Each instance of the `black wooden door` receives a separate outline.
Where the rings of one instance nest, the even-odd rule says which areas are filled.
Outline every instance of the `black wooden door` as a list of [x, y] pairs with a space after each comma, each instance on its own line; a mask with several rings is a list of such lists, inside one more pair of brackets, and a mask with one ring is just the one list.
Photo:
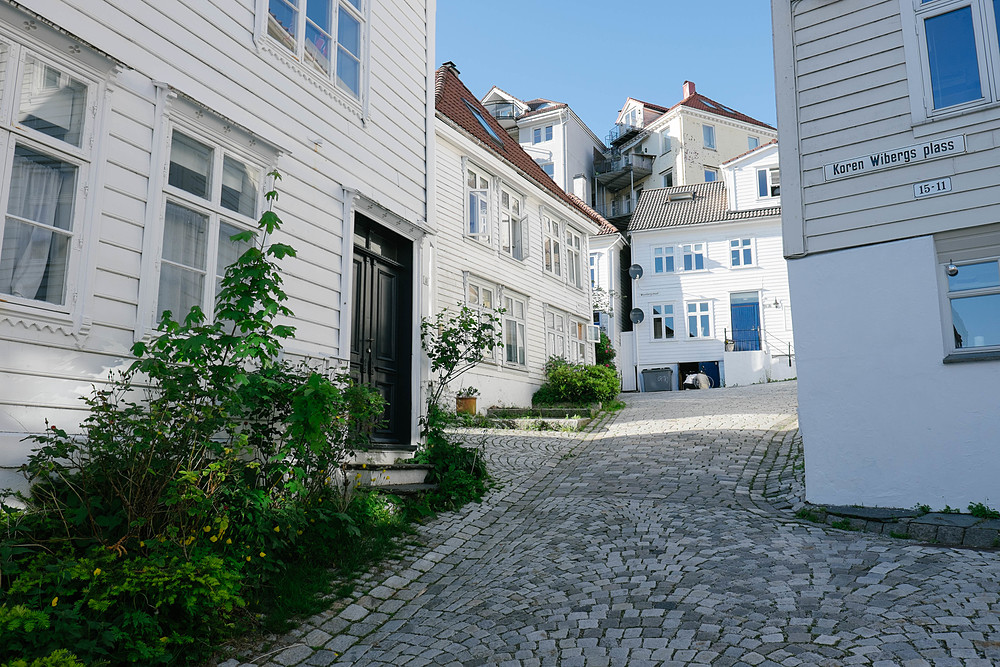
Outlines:
[[355, 221], [355, 243], [353, 263], [353, 308], [350, 371], [354, 381], [375, 387], [387, 401], [383, 422], [372, 438], [379, 444], [410, 444], [411, 380], [411, 265], [412, 243], [358, 215]]

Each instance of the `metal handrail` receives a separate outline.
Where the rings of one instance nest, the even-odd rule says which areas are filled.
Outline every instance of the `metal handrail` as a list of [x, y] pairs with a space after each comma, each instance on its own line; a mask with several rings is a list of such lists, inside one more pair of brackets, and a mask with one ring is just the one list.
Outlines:
[[520, 108], [512, 102], [497, 101], [486, 103], [483, 105], [494, 118], [501, 119], [506, 119], [517, 120], [522, 114]]

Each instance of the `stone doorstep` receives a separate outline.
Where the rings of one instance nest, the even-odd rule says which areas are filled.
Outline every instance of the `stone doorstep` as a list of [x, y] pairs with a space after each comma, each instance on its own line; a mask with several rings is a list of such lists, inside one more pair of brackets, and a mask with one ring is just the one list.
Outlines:
[[434, 467], [428, 464], [412, 464], [394, 463], [392, 464], [351, 464], [347, 466], [348, 477], [356, 479], [356, 484], [360, 486], [373, 487], [388, 487], [405, 485], [424, 484], [427, 476]]
[[880, 534], [900, 536], [904, 535], [918, 542], [935, 544], [943, 546], [963, 546], [979, 548], [1000, 547], [1000, 520], [983, 519], [966, 514], [938, 513], [921, 514], [914, 510], [891, 508], [873, 508], [842, 506], [814, 506], [806, 505], [802, 507], [813, 512], [820, 521], [828, 525], [839, 524], [846, 520], [850, 530]]

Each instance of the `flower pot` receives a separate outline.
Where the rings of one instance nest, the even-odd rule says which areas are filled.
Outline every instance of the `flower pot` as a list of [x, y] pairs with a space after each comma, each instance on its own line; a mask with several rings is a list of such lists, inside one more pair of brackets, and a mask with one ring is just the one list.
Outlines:
[[477, 397], [456, 397], [456, 412], [460, 413], [473, 414], [477, 413]]
[[725, 345], [725, 351], [730, 352], [734, 351], [735, 349], [735, 343], [733, 342], [726, 342]]

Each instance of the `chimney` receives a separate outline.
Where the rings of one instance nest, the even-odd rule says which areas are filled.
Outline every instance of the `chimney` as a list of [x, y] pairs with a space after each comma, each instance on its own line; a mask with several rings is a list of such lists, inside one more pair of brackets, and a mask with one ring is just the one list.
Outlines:
[[690, 97], [695, 94], [695, 83], [690, 81], [685, 81], [683, 84], [683, 98], [686, 99]]
[[453, 61], [446, 61], [440, 66], [444, 70], [451, 70], [457, 77], [460, 73]]

